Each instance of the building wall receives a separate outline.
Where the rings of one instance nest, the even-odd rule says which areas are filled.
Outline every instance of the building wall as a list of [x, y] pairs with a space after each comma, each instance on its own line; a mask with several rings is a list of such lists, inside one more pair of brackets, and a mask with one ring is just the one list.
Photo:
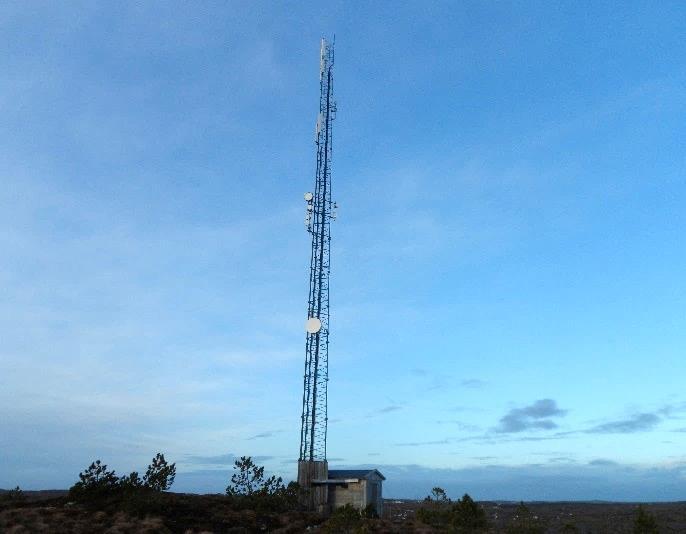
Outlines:
[[366, 502], [374, 505], [377, 513], [379, 517], [382, 517], [383, 509], [382, 482], [381, 480], [371, 480], [367, 482], [367, 497]]
[[382, 480], [376, 476], [368, 480], [363, 479], [358, 482], [351, 482], [344, 485], [330, 485], [329, 490], [329, 503], [333, 509], [348, 504], [350, 504], [361, 510], [371, 503], [375, 506], [378, 515], [381, 517], [383, 511]]
[[362, 509], [366, 506], [366, 491], [367, 480], [361, 480], [358, 482], [353, 482], [343, 485], [330, 485], [329, 490], [329, 503], [333, 509], [350, 504], [357, 508]]

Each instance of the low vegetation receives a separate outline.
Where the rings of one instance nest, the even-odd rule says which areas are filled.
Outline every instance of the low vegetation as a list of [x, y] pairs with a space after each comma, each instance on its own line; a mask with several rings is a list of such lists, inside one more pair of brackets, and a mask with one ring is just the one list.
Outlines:
[[118, 478], [114, 470], [108, 471], [107, 465], [101, 463], [99, 459], [91, 463], [89, 467], [79, 474], [79, 480], [69, 490], [70, 497], [77, 501], [96, 501], [100, 499], [123, 494], [159, 492], [168, 490], [173, 483], [176, 473], [175, 463], [168, 464], [163, 454], [158, 453], [148, 467], [144, 478], [140, 479], [136, 471]]
[[361, 510], [348, 505], [337, 509], [327, 518], [300, 509], [301, 493], [296, 483], [284, 484], [281, 478], [267, 475], [264, 468], [255, 464], [249, 456], [236, 461], [224, 495], [195, 495], [170, 493], [176, 474], [176, 465], [166, 461], [163, 454], [157, 453], [142, 476], [136, 471], [120, 476], [99, 460], [93, 462], [79, 474], [77, 482], [66, 492], [24, 492], [18, 487], [8, 491], [0, 490], [0, 532], [19, 534], [38, 532], [73, 533], [166, 533], [195, 534], [217, 532], [247, 533], [268, 532], [287, 534], [311, 531], [358, 534], [377, 533], [481, 533], [536, 534], [546, 532], [621, 532], [639, 534], [686, 532], [686, 504], [635, 506], [627, 504], [539, 503], [526, 504], [477, 503], [467, 493], [454, 502], [441, 487], [435, 487], [423, 501], [386, 501], [384, 518], [377, 518], [374, 506]]
[[644, 509], [643, 506], [639, 506], [636, 513], [633, 530], [634, 534], [659, 534], [660, 530], [655, 516]]
[[434, 487], [430, 495], [426, 497], [424, 506], [417, 511], [416, 516], [419, 521], [436, 529], [445, 531], [461, 533], [482, 532], [487, 531], [489, 524], [484, 509], [475, 502], [468, 494], [464, 494], [462, 498], [455, 502], [451, 501], [444, 490], [439, 487]]
[[297, 483], [292, 482], [285, 486], [281, 477], [272, 476], [265, 479], [264, 472], [264, 467], [258, 466], [252, 461], [251, 457], [244, 456], [234, 462], [234, 473], [226, 490], [227, 495], [238, 509], [251, 509], [260, 511], [283, 512], [297, 510], [299, 501], [300, 492]]
[[505, 530], [506, 534], [543, 534], [546, 530], [546, 528], [538, 516], [534, 515], [524, 503], [520, 502], [513, 517], [510, 521]]
[[8, 491], [0, 496], [0, 504], [2, 504], [10, 506], [25, 503], [26, 499], [24, 492], [20, 488], [19, 486], [15, 486], [17, 487]]
[[163, 507], [160, 494], [170, 488], [174, 481], [176, 473], [175, 463], [169, 464], [162, 453], [158, 453], [152, 460], [142, 479], [136, 471], [118, 478], [114, 470], [108, 470], [107, 465], [102, 463], [99, 459], [91, 463], [89, 467], [79, 474], [79, 480], [69, 489], [69, 497], [71, 501], [81, 504], [90, 508], [118, 508], [129, 513], [138, 514], [149, 512], [159, 512]]
[[24, 533], [29, 532], [106, 532], [110, 533], [167, 532], [190, 534], [194, 532], [267, 532], [297, 533], [322, 523], [323, 517], [299, 510], [299, 491], [296, 483], [285, 485], [280, 477], [265, 476], [264, 468], [256, 465], [249, 456], [235, 462], [234, 472], [224, 495], [194, 495], [170, 493], [176, 474], [176, 465], [167, 461], [161, 452], [153, 458], [142, 477], [136, 471], [120, 476], [99, 459], [94, 461], [78, 475], [78, 479], [65, 496], [28, 503], [19, 488], [0, 494], [0, 532]]

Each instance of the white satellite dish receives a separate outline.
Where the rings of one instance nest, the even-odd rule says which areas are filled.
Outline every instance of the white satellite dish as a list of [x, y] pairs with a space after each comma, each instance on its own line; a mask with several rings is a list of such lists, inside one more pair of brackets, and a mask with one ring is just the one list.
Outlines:
[[310, 201], [312, 200], [313, 196], [311, 192], [306, 192], [304, 195], [304, 199], [309, 202]]
[[314, 334], [318, 333], [321, 329], [321, 322], [318, 318], [312, 317], [306, 321], [306, 332], [309, 334]]

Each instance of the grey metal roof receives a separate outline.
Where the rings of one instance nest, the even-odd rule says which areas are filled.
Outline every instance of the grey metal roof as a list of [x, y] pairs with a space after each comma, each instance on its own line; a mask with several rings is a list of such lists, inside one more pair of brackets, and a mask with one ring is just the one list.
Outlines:
[[361, 470], [328, 470], [328, 479], [352, 479], [354, 478], [365, 479], [369, 478], [372, 474], [376, 474], [383, 480], [387, 479], [377, 470], [375, 469], [365, 469]]

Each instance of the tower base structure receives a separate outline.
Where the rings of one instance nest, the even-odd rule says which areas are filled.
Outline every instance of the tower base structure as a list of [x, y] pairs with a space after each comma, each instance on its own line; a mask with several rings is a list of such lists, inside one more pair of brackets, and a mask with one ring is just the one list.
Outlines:
[[308, 461], [298, 460], [298, 477], [297, 481], [300, 487], [303, 491], [303, 505], [309, 510], [315, 511], [326, 514], [329, 512], [328, 495], [328, 487], [326, 483], [328, 479], [328, 461]]

